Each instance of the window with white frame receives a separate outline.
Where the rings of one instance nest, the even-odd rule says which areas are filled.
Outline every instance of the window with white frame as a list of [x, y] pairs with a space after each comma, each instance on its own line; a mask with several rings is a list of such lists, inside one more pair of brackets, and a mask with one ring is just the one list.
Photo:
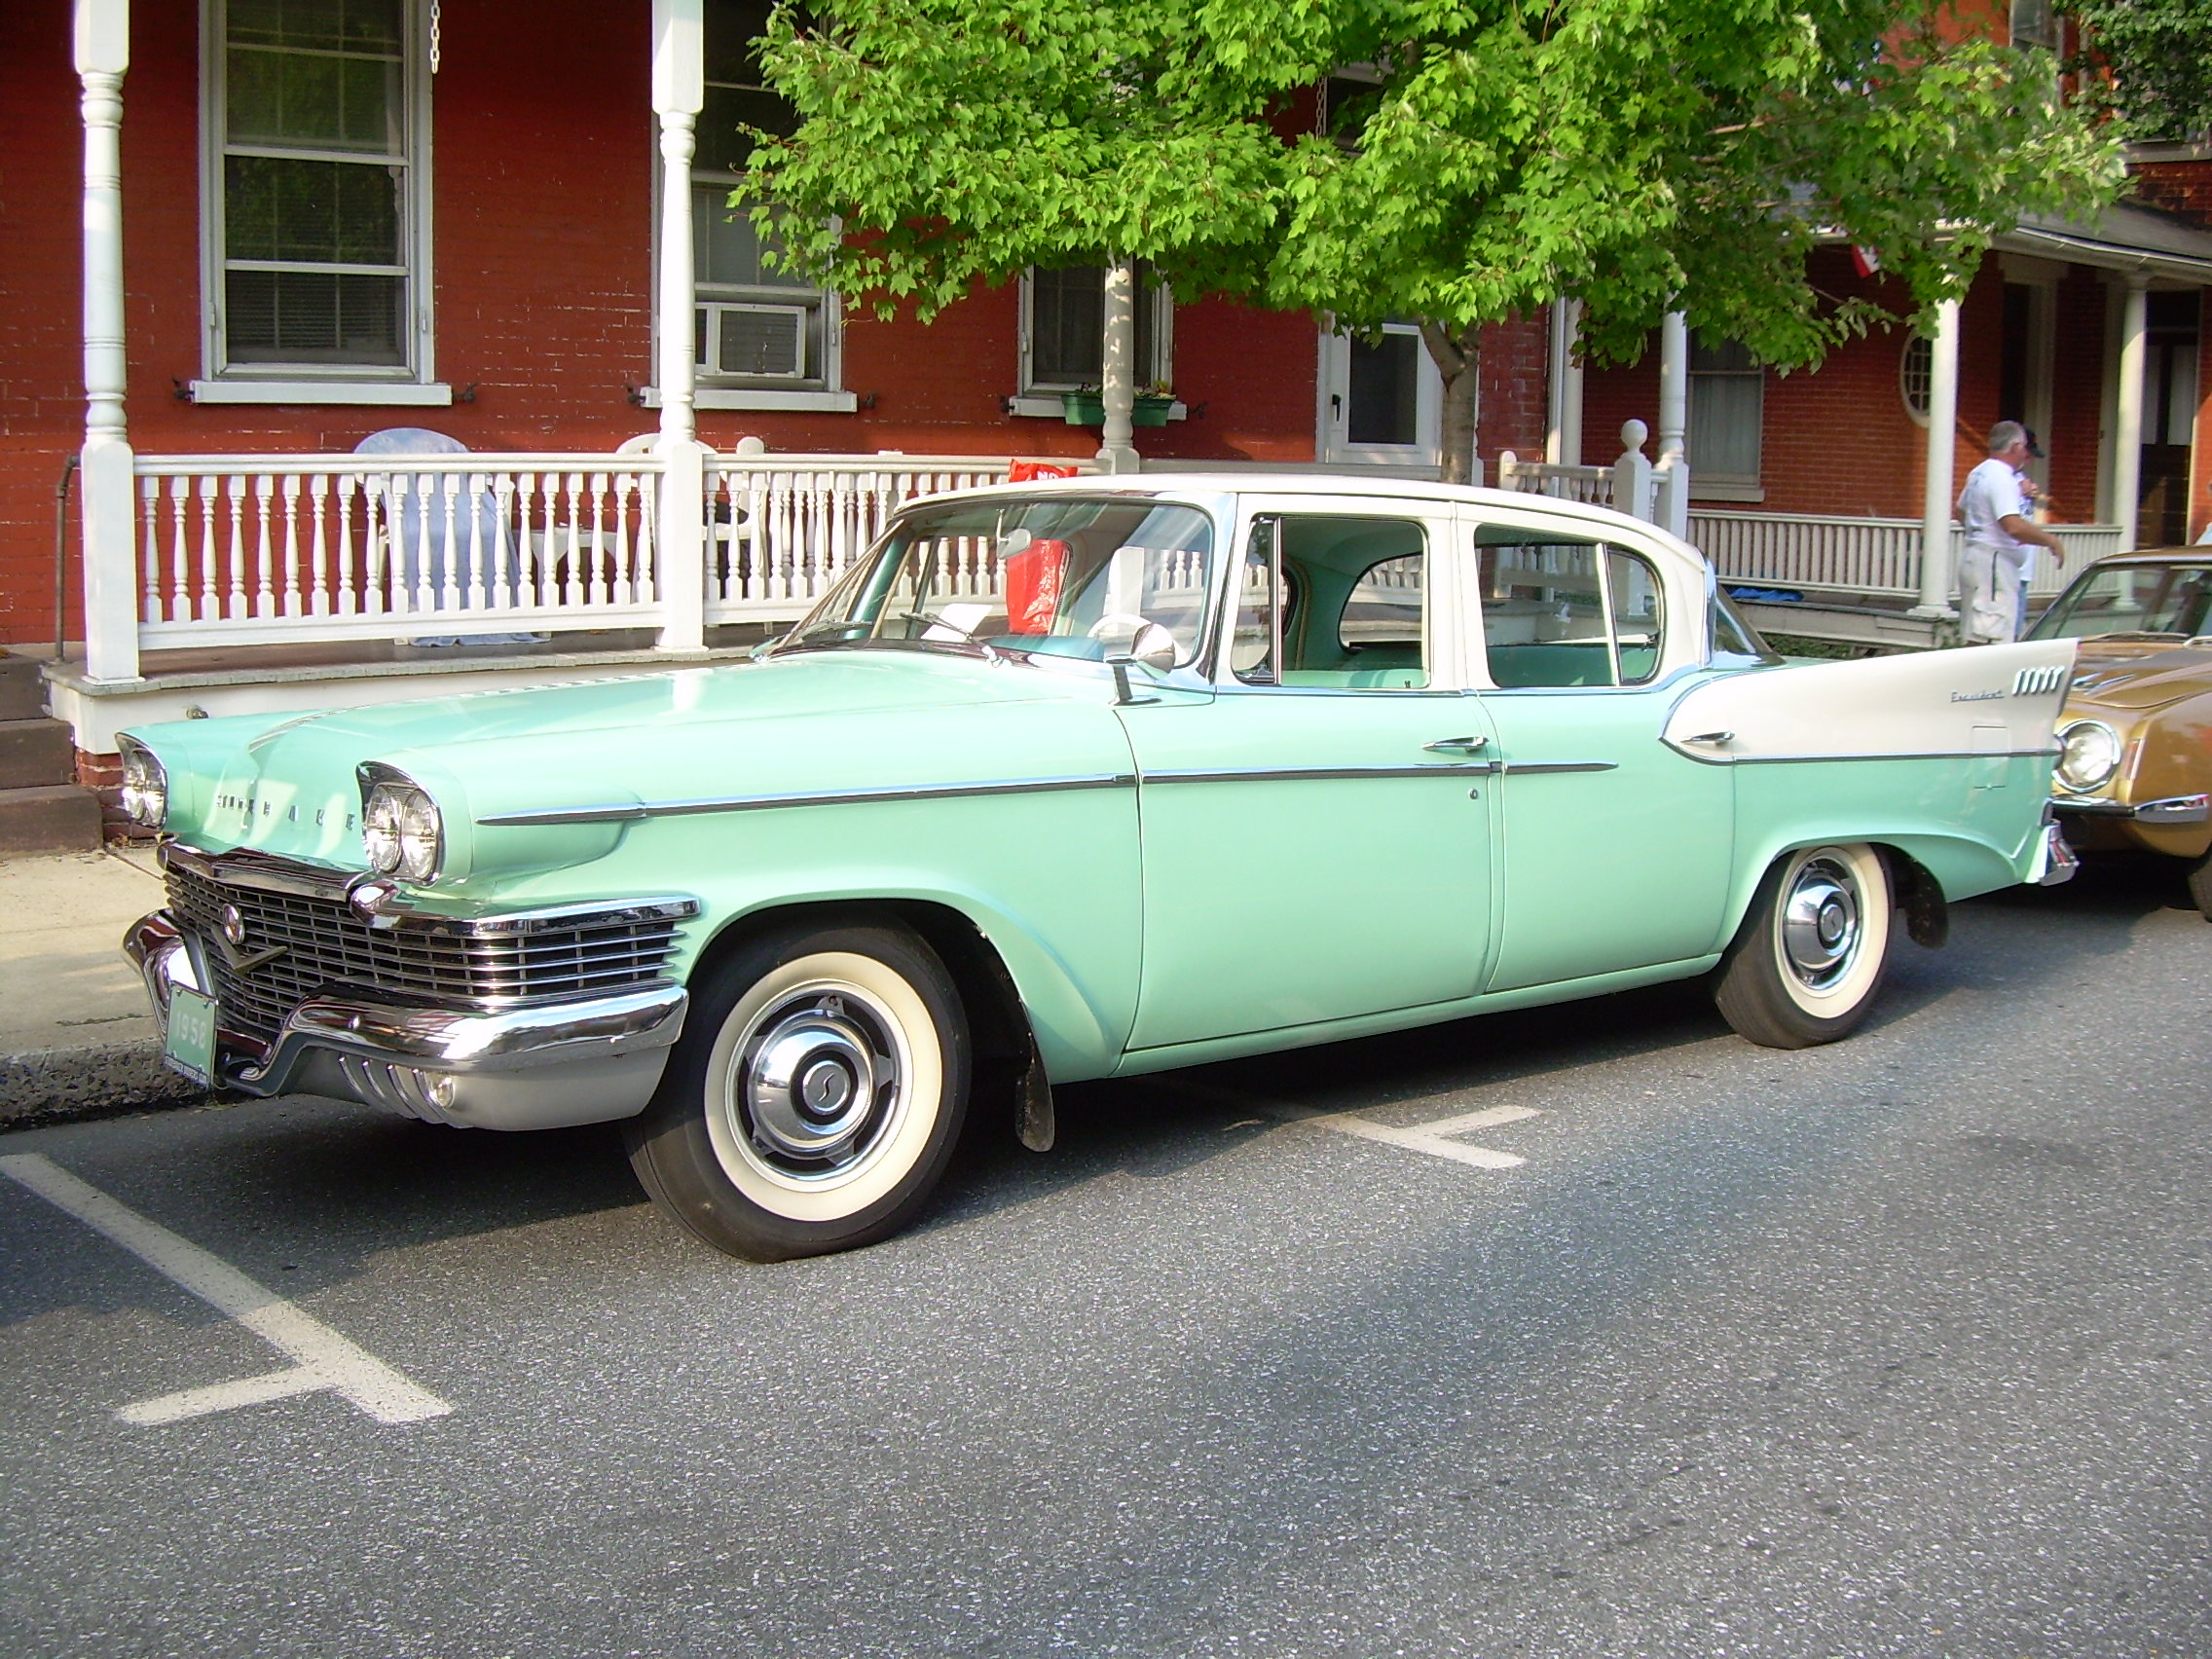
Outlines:
[[794, 129], [797, 118], [789, 100], [765, 85], [757, 55], [757, 40], [765, 28], [772, 0], [708, 0], [705, 9], [705, 89], [692, 174], [695, 368], [701, 387], [759, 390], [821, 390], [836, 387], [836, 296], [775, 266], [776, 240], [755, 228], [750, 207], [732, 208], [727, 198], [745, 169], [757, 130], [782, 135]]
[[1693, 342], [1690, 353], [1686, 442], [1693, 492], [1709, 486], [1755, 487], [1759, 483], [1763, 413], [1763, 373], [1745, 347], [1733, 341], [1712, 348]]
[[[1021, 284], [1021, 381], [1024, 393], [1045, 395], [1101, 387], [1103, 376], [1104, 267], [1090, 266], [1056, 269], [1030, 268]], [[1151, 282], [1140, 261], [1135, 301], [1135, 380], [1138, 389], [1168, 387], [1171, 380], [1172, 299], [1165, 285]]]
[[2055, 51], [2058, 46], [2058, 16], [2051, 0], [2010, 0], [2009, 18], [2011, 44], [2015, 47], [2036, 47]]
[[406, 380], [427, 370], [427, 196], [424, 90], [418, 57], [419, 0], [207, 0], [205, 216], [211, 374], [243, 378]]

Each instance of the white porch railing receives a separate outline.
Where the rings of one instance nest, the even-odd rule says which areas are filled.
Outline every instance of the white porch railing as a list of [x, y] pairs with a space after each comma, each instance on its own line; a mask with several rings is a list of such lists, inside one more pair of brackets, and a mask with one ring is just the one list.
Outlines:
[[709, 568], [707, 574], [706, 621], [794, 620], [875, 540], [895, 508], [915, 497], [1006, 482], [1010, 462], [979, 458], [793, 456], [768, 460], [738, 456], [712, 458], [707, 464]]
[[671, 625], [663, 530], [677, 512], [698, 513], [704, 526], [704, 622], [790, 621], [801, 615], [876, 537], [894, 508], [916, 496], [1005, 481], [1011, 461], [981, 457], [710, 457], [702, 501], [663, 500], [661, 461], [645, 455], [498, 454], [301, 457], [191, 456], [136, 458], [138, 640], [144, 649], [331, 641], [443, 639]]
[[[1692, 509], [1688, 538], [1706, 554], [1722, 580], [1843, 598], [1917, 598], [1920, 586], [1922, 525], [1918, 519], [1797, 515]], [[2029, 571], [2029, 593], [2040, 598], [2054, 595], [2089, 561], [2120, 549], [2121, 530], [2116, 525], [2048, 525], [2068, 552], [2063, 571], [2040, 548]], [[1950, 567], [1956, 571], [1963, 532], [1952, 527]]]
[[136, 461], [140, 540], [140, 643], [147, 648], [521, 632], [648, 624], [658, 619], [657, 458], [487, 454], [462, 456], [141, 457]]

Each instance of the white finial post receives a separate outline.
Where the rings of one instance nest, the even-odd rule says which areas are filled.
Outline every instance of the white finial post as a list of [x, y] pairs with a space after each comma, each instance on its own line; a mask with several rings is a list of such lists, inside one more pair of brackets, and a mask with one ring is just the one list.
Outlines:
[[1623, 452], [1613, 464], [1611, 504], [1616, 510], [1648, 522], [1652, 521], [1652, 464], [1642, 452], [1642, 446], [1649, 435], [1646, 424], [1640, 420], [1632, 419], [1624, 423], [1620, 430]]

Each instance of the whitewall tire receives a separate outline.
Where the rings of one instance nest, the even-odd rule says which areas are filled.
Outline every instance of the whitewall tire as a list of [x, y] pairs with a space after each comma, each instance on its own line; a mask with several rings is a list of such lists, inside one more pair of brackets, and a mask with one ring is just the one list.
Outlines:
[[630, 1130], [632, 1163], [650, 1196], [695, 1235], [728, 1253], [766, 1262], [874, 1243], [904, 1226], [923, 1208], [957, 1141], [969, 1090], [968, 1036], [958, 990], [927, 942], [904, 929], [865, 923], [769, 935], [745, 944], [695, 984], [686, 1029], [652, 1104]]
[[1885, 977], [1894, 929], [1896, 894], [1882, 853], [1867, 844], [1852, 843], [1801, 849], [1785, 855], [1772, 866], [1719, 969], [1714, 1001], [1736, 1032], [1762, 1046], [1790, 1049], [1836, 1041], [1861, 1024]]

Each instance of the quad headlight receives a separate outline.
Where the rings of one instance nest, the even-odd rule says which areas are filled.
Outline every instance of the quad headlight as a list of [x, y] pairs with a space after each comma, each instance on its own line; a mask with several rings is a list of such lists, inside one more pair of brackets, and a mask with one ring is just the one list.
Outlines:
[[2062, 786], [2078, 793], [2096, 790], [2110, 780], [2118, 769], [2123, 755], [2122, 743], [2113, 728], [2099, 720], [2081, 719], [2069, 723], [2058, 732], [2060, 752], [2055, 773]]
[[168, 796], [166, 771], [154, 754], [142, 744], [124, 736], [120, 741], [123, 766], [122, 806], [131, 822], [144, 828], [159, 830], [166, 820]]
[[380, 873], [396, 875], [411, 882], [427, 882], [435, 878], [443, 856], [442, 819], [434, 801], [419, 784], [390, 768], [363, 769], [364, 795], [362, 825], [363, 842], [370, 866]]

